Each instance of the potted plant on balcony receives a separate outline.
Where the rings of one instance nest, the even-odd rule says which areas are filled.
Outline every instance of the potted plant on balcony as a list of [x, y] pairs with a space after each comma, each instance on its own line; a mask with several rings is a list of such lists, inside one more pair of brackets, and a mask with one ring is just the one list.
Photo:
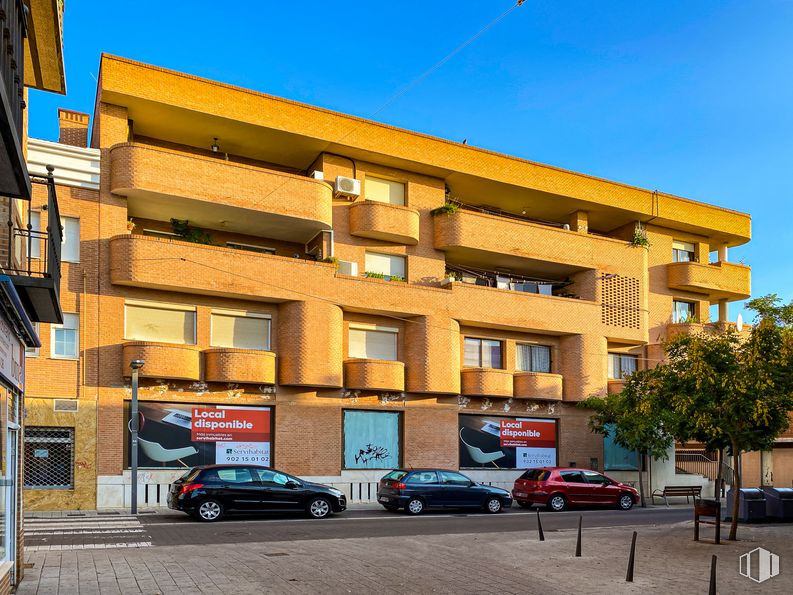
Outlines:
[[455, 213], [459, 208], [459, 204], [452, 202], [447, 201], [444, 205], [431, 210], [430, 213], [432, 216], [436, 216], [444, 214], [451, 215]]
[[456, 281], [461, 280], [462, 275], [456, 271], [447, 271], [445, 277], [441, 281], [441, 286], [447, 286]]
[[127, 228], [129, 232], [132, 232], [136, 226], [135, 222], [134, 222], [133, 218], [129, 218], [127, 222]]
[[648, 238], [646, 229], [642, 226], [641, 222], [637, 222], [630, 242], [633, 246], [642, 247], [649, 249], [650, 243]]
[[183, 241], [194, 243], [211, 245], [212, 243], [210, 234], [205, 231], [190, 226], [188, 220], [181, 220], [171, 217], [170, 222], [174, 233], [178, 235]]

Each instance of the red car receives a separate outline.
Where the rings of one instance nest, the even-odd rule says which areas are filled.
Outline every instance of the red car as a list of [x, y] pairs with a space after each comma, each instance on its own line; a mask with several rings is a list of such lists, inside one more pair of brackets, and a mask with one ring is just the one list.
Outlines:
[[512, 493], [515, 501], [522, 507], [528, 507], [535, 503], [545, 505], [550, 511], [563, 511], [570, 505], [608, 505], [629, 511], [640, 498], [638, 491], [634, 488], [611, 479], [600, 473], [586, 469], [558, 467], [546, 467], [526, 471], [522, 476], [515, 481]]

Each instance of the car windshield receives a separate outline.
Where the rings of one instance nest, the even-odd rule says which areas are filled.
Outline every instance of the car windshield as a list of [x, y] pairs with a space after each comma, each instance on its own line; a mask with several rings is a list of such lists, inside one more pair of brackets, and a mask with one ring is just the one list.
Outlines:
[[407, 475], [407, 471], [398, 470], [394, 470], [383, 477], [384, 480], [400, 481], [402, 479]]

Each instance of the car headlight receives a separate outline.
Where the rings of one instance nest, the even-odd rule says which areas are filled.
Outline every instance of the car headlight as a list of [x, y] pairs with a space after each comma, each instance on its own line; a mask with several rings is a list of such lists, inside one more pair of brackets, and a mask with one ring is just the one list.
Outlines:
[[331, 494], [332, 494], [338, 497], [343, 496], [344, 496], [344, 493], [340, 490], [334, 488], [330, 488], [329, 490]]

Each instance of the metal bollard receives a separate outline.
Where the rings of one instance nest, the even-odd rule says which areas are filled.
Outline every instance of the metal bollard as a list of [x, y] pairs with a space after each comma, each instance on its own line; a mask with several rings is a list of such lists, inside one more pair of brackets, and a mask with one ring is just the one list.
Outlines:
[[717, 595], [716, 582], [716, 570], [717, 556], [713, 555], [712, 557], [710, 575], [709, 595]]
[[575, 557], [581, 557], [582, 543], [581, 544], [582, 536], [582, 524], [583, 516], [580, 514], [579, 519], [576, 548]]
[[540, 510], [538, 508], [537, 513], [537, 521], [538, 531], [539, 541], [542, 541], [541, 542], [545, 540], [541, 520], [540, 514]]
[[634, 531], [632, 537], [630, 552], [626, 577], [626, 582], [633, 582], [634, 574], [635, 550], [636, 540], [638, 532]]

